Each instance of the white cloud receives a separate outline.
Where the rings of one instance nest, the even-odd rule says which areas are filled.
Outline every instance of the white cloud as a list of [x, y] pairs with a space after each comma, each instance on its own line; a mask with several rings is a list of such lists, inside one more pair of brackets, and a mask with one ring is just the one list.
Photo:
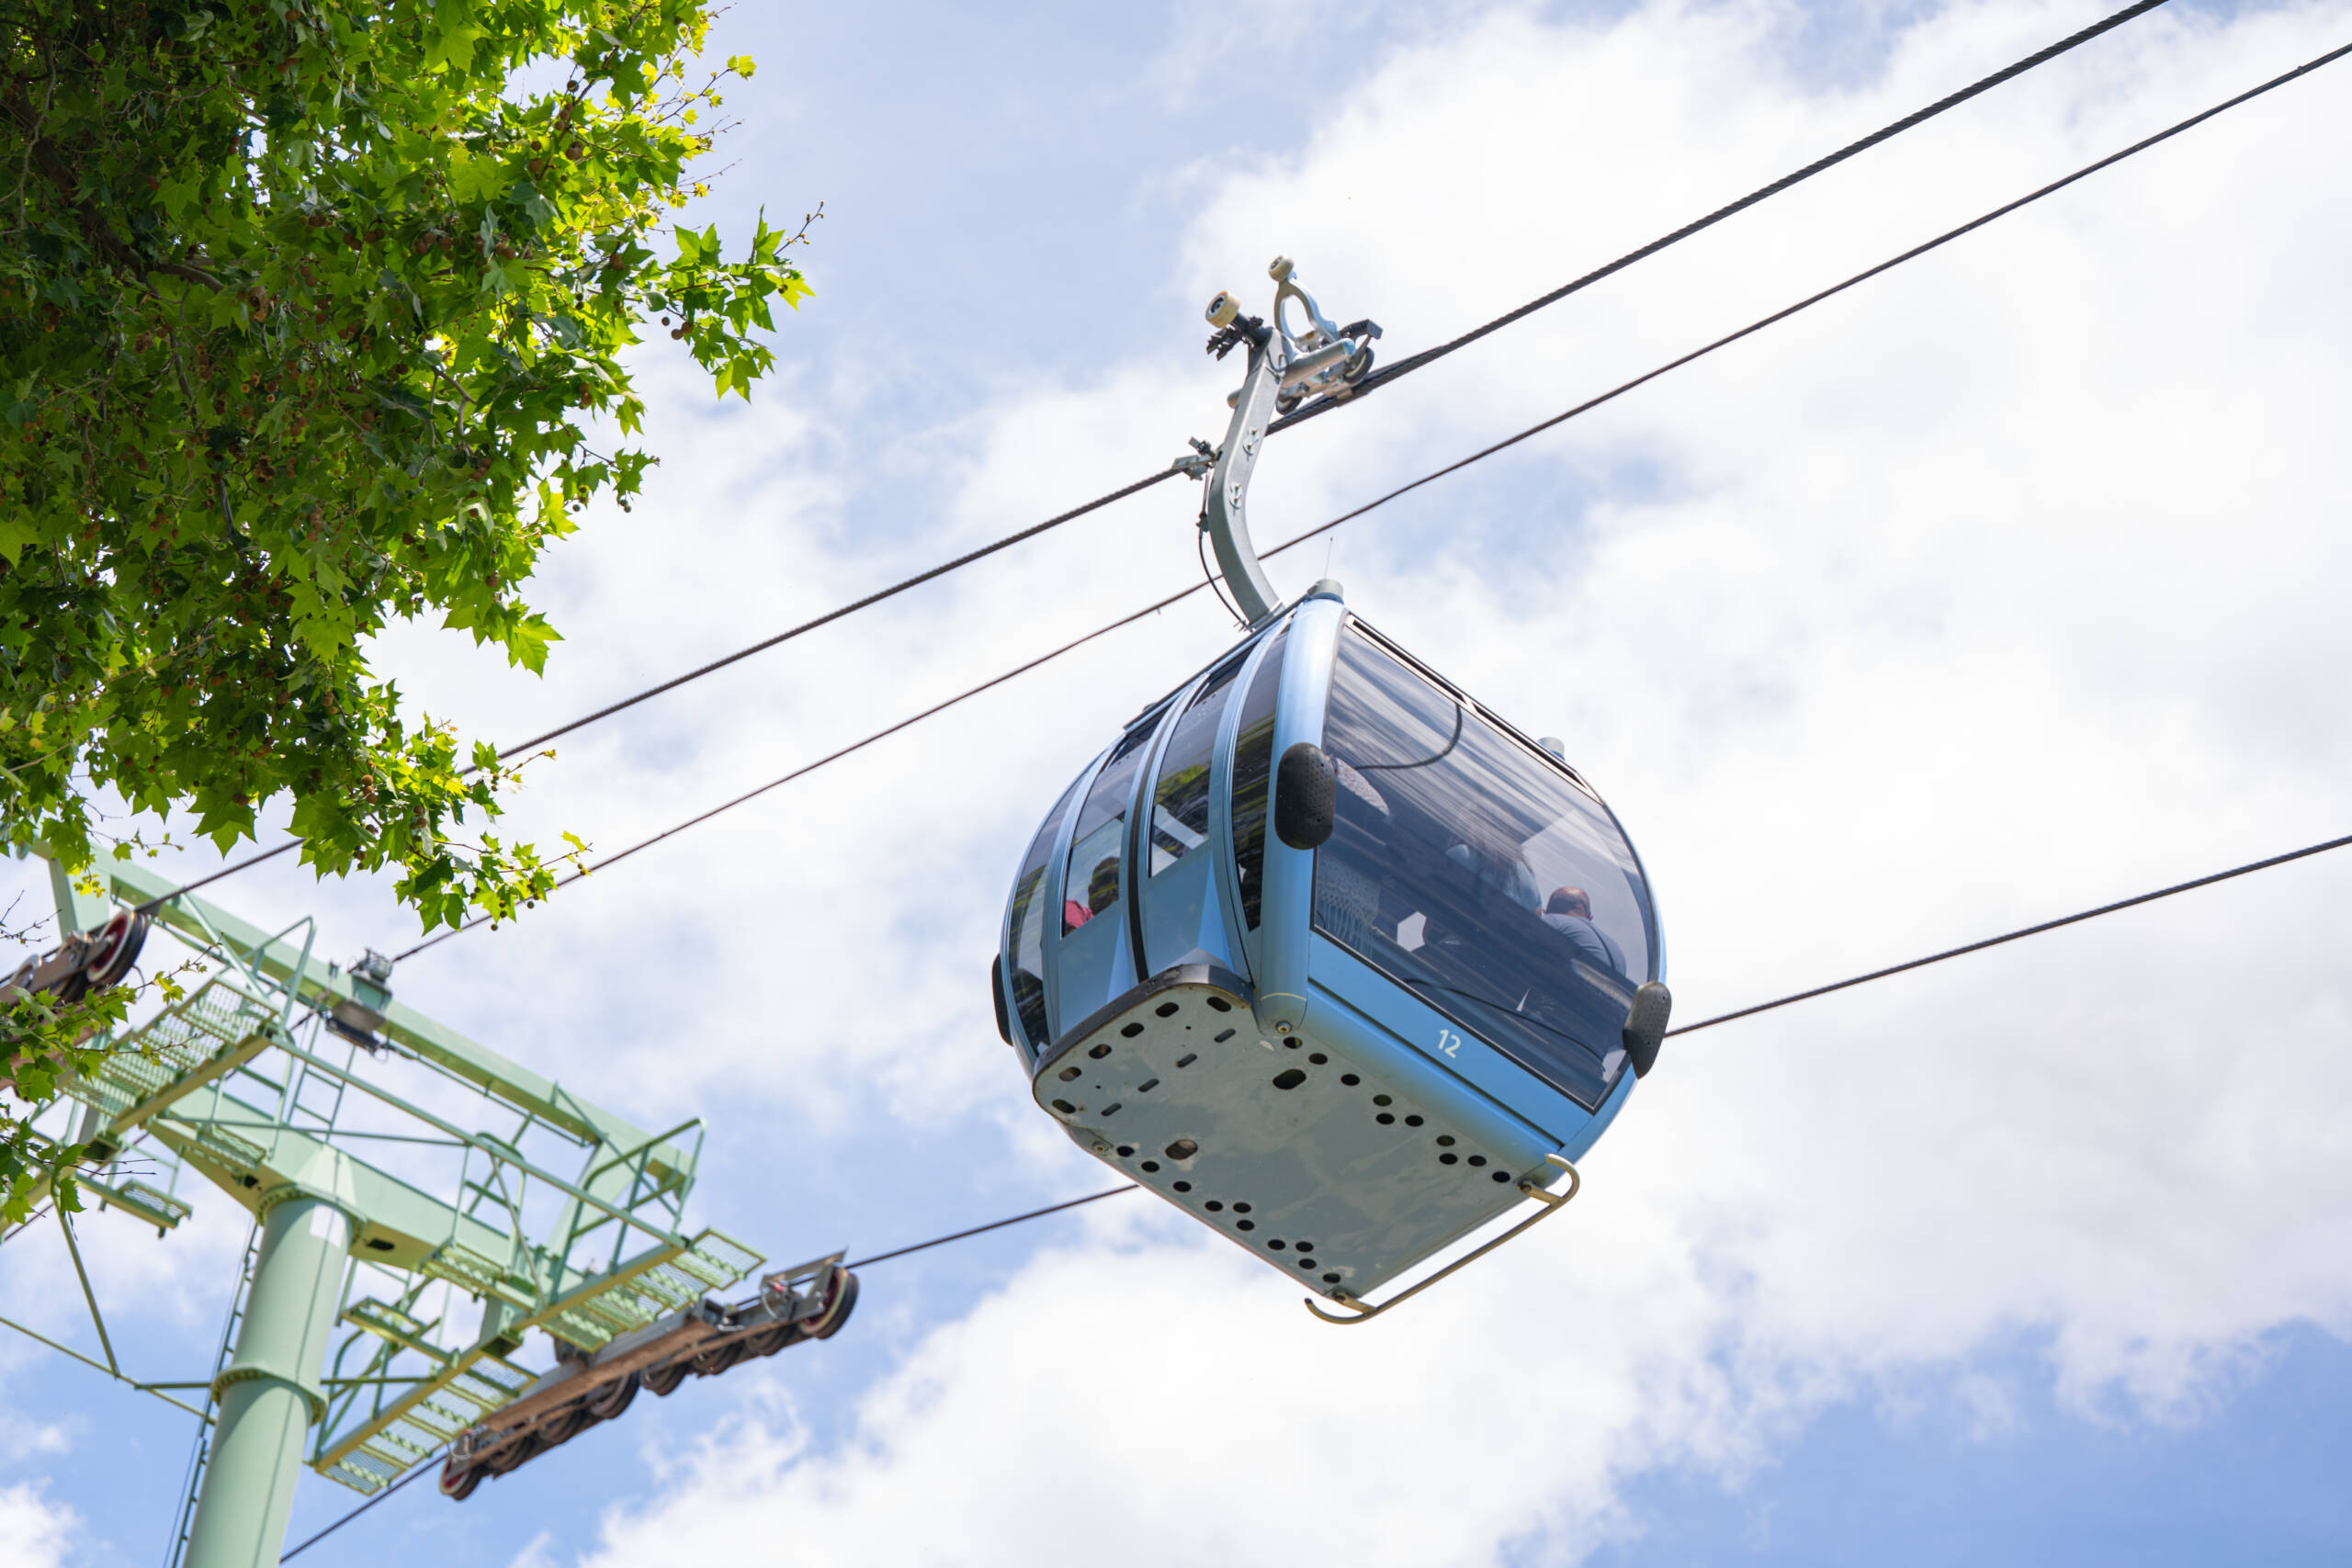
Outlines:
[[81, 1519], [70, 1509], [50, 1503], [40, 1483], [22, 1483], [0, 1487], [0, 1550], [11, 1568], [57, 1568], [67, 1561], [66, 1551], [79, 1530]]
[[532, 1538], [512, 1560], [509, 1568], [551, 1568], [557, 1560], [553, 1554], [554, 1538], [551, 1532], [543, 1530]]
[[[247, 1213], [224, 1201], [196, 1199], [190, 1216], [159, 1241], [153, 1228], [121, 1211], [101, 1210], [94, 1195], [85, 1194], [85, 1212], [73, 1217], [74, 1235], [112, 1335], [160, 1329], [209, 1341], [219, 1334], [222, 1303], [207, 1287], [233, 1278], [250, 1223]], [[97, 1357], [102, 1352], [56, 1216], [37, 1220], [6, 1244], [6, 1268], [0, 1271], [0, 1312]], [[190, 1176], [180, 1184], [183, 1197], [202, 1185]]]
[[[1593, 1159], [1574, 1215], [1376, 1328], [1324, 1330], [1268, 1278], [1155, 1215], [1094, 1216], [1090, 1245], [1049, 1252], [910, 1351], [837, 1445], [749, 1414], [648, 1499], [614, 1511], [593, 1561], [618, 1565], [735, 1550], [778, 1517], [819, 1553], [960, 1564], [1107, 1548], [1139, 1562], [1276, 1562], [1304, 1551], [1378, 1563], [1486, 1562], [1534, 1538], [1560, 1561], [1634, 1529], [1618, 1483], [1662, 1465], [1741, 1477], [1821, 1404], [1926, 1368], [1960, 1368], [1948, 1397], [1989, 1438], [2013, 1419], [2009, 1393], [1964, 1371], [1973, 1351], [2027, 1333], [2074, 1410], [2109, 1420], [2195, 1420], [2290, 1322], [2352, 1330], [2352, 1236], [2331, 1198], [2352, 1172], [2346, 998], [2324, 933], [2344, 869], [2320, 863], [1669, 1045], [1665, 1066]], [[2338, 831], [2347, 631], [2333, 605], [2346, 491], [2327, 434], [2347, 388], [2342, 299], [2308, 265], [2352, 235], [2334, 163], [2341, 102], [2295, 89], [1635, 397], [1478, 478], [1350, 529], [1339, 549], [1352, 604], [1531, 728], [1557, 730], [1628, 818], [1664, 889], [1685, 1020]], [[1302, 151], [1226, 178], [1181, 249], [1202, 297], [1286, 250], [1337, 312], [1375, 314], [1410, 346], [1526, 296], [2086, 19], [2080, 7], [2007, 4], [1946, 9], [1901, 32], [1877, 75], [1831, 90], [1776, 72], [1784, 11], [1666, 6], [1584, 25], [1506, 10], [1384, 66]], [[2325, 47], [2344, 11], [2306, 6], [2219, 20], [2165, 14], [1276, 447], [1255, 509], [1271, 537], [1749, 319]], [[987, 429], [973, 494], [1024, 494], [1046, 431], [1088, 433], [1060, 493], [1125, 470], [1133, 434], [1202, 425], [1195, 376], [1170, 369], [1019, 401]], [[1040, 549], [960, 591], [946, 624], [978, 627], [1058, 580], [1099, 611], [1142, 596], [1136, 573], [1085, 541]], [[1137, 706], [1186, 657], [1167, 647], [1109, 649], [1088, 682]], [[1065, 770], [1085, 750], [1041, 681], [1021, 710]], [[892, 1073], [967, 1059], [895, 1031]], [[900, 1017], [936, 1016], [927, 983]]]
[[[1532, 1540], [1558, 1561], [1641, 1529], [1621, 1483], [1664, 1466], [1746, 1478], [1825, 1402], [1924, 1386], [1996, 1438], [2022, 1400], [1969, 1366], [1987, 1345], [2037, 1344], [2071, 1409], [2108, 1421], [2196, 1421], [2291, 1323], [2352, 1334], [2352, 1236], [2334, 1198], [2352, 1175], [2352, 1010], [2332, 941], [2346, 867], [2321, 861], [1670, 1044], [1567, 1215], [1388, 1321], [1342, 1332], [1313, 1324], [1279, 1282], [1137, 1200], [1101, 1206], [955, 1319], [893, 1320], [883, 1269], [853, 1331], [909, 1344], [840, 1437], [765, 1396], [607, 1517], [592, 1559], [614, 1566], [751, 1551], [784, 1527], [808, 1554], [957, 1564], [1111, 1549], [1134, 1561], [1492, 1562]], [[2343, 615], [2347, 304], [2331, 269], [2352, 238], [2340, 93], [2301, 84], [1340, 534], [1333, 568], [1360, 610], [1532, 731], [1559, 733], [1627, 819], [1661, 887], [1684, 1021], [2341, 831], [2352, 628]], [[1096, 1179], [1025, 1103], [979, 987], [1012, 856], [1086, 753], [1227, 635], [1204, 597], [612, 870], [507, 933], [473, 935], [402, 967], [402, 996], [649, 1123], [708, 1111], [716, 1165], [760, 1178], [697, 1195], [776, 1225], [777, 1168], [859, 1156], [925, 1197]], [[1827, 84], [1805, 75], [1787, 7], [1657, 4], [1589, 21], [1503, 7], [1375, 62], [1305, 144], [1238, 168], [1154, 171], [1205, 198], [1170, 246], [1171, 299], [1256, 282], [1279, 248], [1340, 318], [1372, 314], [1400, 355], [1528, 297], [2088, 20], [2086, 6], [1999, 2], [1882, 19], [1883, 56]], [[397, 643], [405, 685], [435, 711], [510, 739], [1164, 464], [1189, 434], [1216, 434], [1235, 367], [1121, 358], [1078, 385], [1011, 372], [982, 409], [874, 447], [822, 397], [668, 413], [653, 494], [582, 534], [547, 588], [566, 643], [546, 683], [512, 682], [424, 637]], [[2156, 15], [1274, 446], [1252, 508], [1276, 538], [1741, 323], [2333, 44], [2342, 5]], [[516, 827], [622, 845], [1190, 581], [1193, 492], [1176, 483], [573, 739], [516, 806]], [[235, 899], [328, 908], [330, 952], [393, 944], [379, 888], [313, 889], [255, 872]]]
[[64, 1454], [74, 1448], [75, 1422], [47, 1422], [28, 1420], [0, 1409], [0, 1457], [15, 1462], [34, 1456], [52, 1456]]

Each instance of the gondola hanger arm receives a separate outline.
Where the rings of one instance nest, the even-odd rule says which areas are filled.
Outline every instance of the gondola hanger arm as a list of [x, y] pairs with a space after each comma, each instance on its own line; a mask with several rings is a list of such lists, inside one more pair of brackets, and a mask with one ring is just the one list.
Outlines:
[[[1220, 291], [1211, 302], [1205, 316], [1215, 330], [1206, 349], [1219, 358], [1246, 344], [1250, 355], [1244, 382], [1229, 400], [1234, 412], [1223, 445], [1212, 450], [1195, 439], [1193, 454], [1177, 459], [1172, 468], [1207, 480], [1199, 526], [1207, 536], [1227, 585], [1252, 628], [1269, 622], [1283, 604], [1263, 570], [1248, 531], [1247, 491], [1271, 422], [1313, 397], [1346, 398], [1372, 366], [1379, 327], [1366, 319], [1343, 330], [1332, 324], [1297, 279], [1290, 258], [1277, 257], [1268, 269], [1277, 287], [1271, 322], [1244, 315], [1233, 291]], [[1305, 324], [1294, 330], [1289, 311], [1294, 304], [1306, 315]]]

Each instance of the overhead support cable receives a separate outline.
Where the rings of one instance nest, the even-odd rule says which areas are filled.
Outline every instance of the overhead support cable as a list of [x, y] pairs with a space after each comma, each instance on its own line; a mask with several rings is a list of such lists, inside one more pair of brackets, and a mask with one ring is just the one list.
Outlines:
[[[1267, 559], [1329, 532], [1414, 491], [1549, 430], [1970, 233], [2260, 96], [2352, 53], [2348, 43], [1942, 233], [1583, 401], [1372, 499], [1264, 552]], [[1094, 630], [635, 844], [560, 881], [559, 887], [578, 880], [1004, 683], [1120, 628], [1158, 613], [1213, 585], [1215, 579], [1193, 585]], [[435, 935], [395, 956], [396, 963], [489, 921], [485, 915]]]
[[[1094, 630], [775, 779], [769, 781], [558, 879], [557, 889], [590, 876], [676, 835], [949, 709], [1130, 624], [1165, 609], [1208, 586], [1201, 582]], [[489, 916], [477, 916], [456, 927], [443, 931], [393, 956], [395, 964], [487, 922]]]
[[[1443, 344], [1373, 372], [1354, 387], [1350, 398], [1393, 381], [1702, 231], [2165, 4], [2167, 0], [2142, 0], [2109, 17], [1567, 283]], [[814, 618], [498, 751], [501, 758], [510, 757], [616, 714], [1031, 538], [1172, 478], [1173, 468], [1157, 472]], [[143, 907], [147, 908], [274, 858], [301, 843], [292, 840], [211, 874]], [[1272, 423], [1269, 434], [1323, 413], [1338, 403], [1327, 398]]]
[[288, 1561], [317, 1543], [401, 1489], [417, 1478], [431, 1472], [433, 1460], [439, 1455], [437, 1450], [417, 1463], [408, 1473], [379, 1491], [301, 1542], [285, 1551], [278, 1561], [282, 1562]]
[[[2168, 0], [2139, 0], [2134, 4], [1594, 270], [1436, 347], [1370, 374], [1354, 389], [1355, 394], [1393, 381], [1707, 229], [2165, 4]], [[628, 696], [530, 739], [502, 749], [498, 755], [508, 758], [597, 721], [1025, 541], [1168, 479], [1178, 470], [1165, 468], [1098, 498], [1003, 537], [791, 628]], [[1283, 429], [1338, 405], [1327, 399], [1275, 423], [1269, 431]]]
[[1131, 1182], [1121, 1186], [885, 1252], [842, 1266], [852, 1269], [869, 1267], [879, 1262], [892, 1259], [1097, 1201], [1106, 1198], [1138, 1190], [1138, 1184]]
[[[497, 754], [503, 760], [530, 750], [895, 596], [1175, 476], [1176, 469], [1159, 472], [856, 600], [531, 738], [501, 749]], [[276, 847], [207, 874], [140, 907], [145, 910], [288, 852], [304, 842], [300, 838], [291, 838]], [[477, 771], [470, 767], [460, 771], [461, 777]]]
[[[1669, 1036], [1685, 1034], [1818, 998], [1940, 963], [2340, 849], [2352, 846], [2352, 835], [2321, 842], [1858, 976], [1730, 1011], [1668, 1031]], [[1130, 1183], [879, 1253], [843, 1266], [854, 1269], [941, 1247], [1139, 1190], [1137, 1184]], [[430, 1470], [429, 1461], [284, 1554], [288, 1560]]]
[[292, 837], [271, 849], [228, 865], [177, 887], [168, 893], [150, 899], [137, 907], [140, 913], [148, 913], [168, 902], [299, 848], [305, 840], [299, 837]]
[[1165, 468], [1087, 502], [907, 578], [874, 592], [531, 738], [499, 750], [502, 760], [529, 750], [617, 713], [963, 568], [1172, 478], [1177, 470]]
[[[1421, 368], [1795, 186], [2157, 7], [2165, 0], [2143, 0], [1734, 201], [1445, 343], [1371, 372], [1351, 389], [1346, 402]], [[1315, 417], [1338, 405], [1340, 400], [1325, 399], [1299, 409], [1267, 427], [1270, 434]]]
[[[2352, 846], [2352, 836], [2344, 836], [1991, 937], [1840, 981], [1803, 990], [1668, 1031], [1668, 1035], [1686, 1034], [1928, 966], [2340, 849]], [[861, 1268], [1033, 1220], [1140, 1189], [1132, 1183], [949, 1234], [879, 1254], [845, 1267]]]
[[1668, 1036], [1684, 1034], [1775, 1010], [2086, 921], [2352, 845], [2352, 836], [2341, 837], [2060, 918], [2038, 923], [1954, 948], [1718, 1015], [1667, 1031]]
[[[1667, 1031], [1669, 1036], [1686, 1034], [1815, 998], [2264, 871], [2352, 846], [2352, 835], [2340, 837], [2025, 927], [1836, 982], [1809, 988]], [[863, 1268], [1057, 1213], [1139, 1189], [1130, 1183], [874, 1255], [843, 1267]]]

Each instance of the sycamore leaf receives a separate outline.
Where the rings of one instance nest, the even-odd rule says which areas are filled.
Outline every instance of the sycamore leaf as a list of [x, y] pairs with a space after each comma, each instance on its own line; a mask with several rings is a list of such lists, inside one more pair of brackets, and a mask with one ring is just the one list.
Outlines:
[[[0, 690], [0, 837], [90, 863], [97, 819], [78, 777], [118, 786], [138, 809], [186, 812], [199, 837], [224, 847], [252, 836], [259, 813], [291, 808], [304, 863], [323, 874], [385, 869], [429, 924], [519, 906], [551, 881], [536, 851], [451, 827], [500, 815], [498, 776], [458, 777], [459, 739], [416, 719], [370, 669], [371, 648], [395, 623], [440, 619], [543, 670], [557, 635], [524, 599], [547, 543], [573, 531], [596, 502], [645, 492], [647, 407], [625, 367], [653, 299], [691, 318], [687, 347], [723, 396], [773, 372], [763, 298], [793, 288], [780, 233], [760, 221], [748, 256], [729, 262], [715, 228], [670, 230], [705, 139], [638, 95], [668, 85], [658, 67], [700, 49], [715, 0], [546, 6], [480, 0], [371, 0], [366, 6], [204, 4], [165, 6], [180, 30], [151, 58], [62, 57], [42, 87], [41, 136], [57, 155], [26, 161], [23, 127], [0, 115], [0, 161], [24, 243], [0, 264], [0, 664], [19, 672]], [[127, 269], [88, 248], [92, 202], [169, 270]], [[566, 60], [610, 92], [561, 94], [532, 65]], [[18, 1190], [10, 1141], [24, 1120], [0, 1104], [0, 1203]], [[77, 27], [77, 0], [12, 0], [26, 14]], [[257, 114], [261, 135], [220, 137]]]
[[543, 673], [549, 645], [561, 639], [551, 625], [536, 612], [525, 616], [508, 631], [505, 640], [511, 660], [521, 664], [535, 673]]
[[432, 33], [423, 63], [428, 73], [453, 64], [460, 73], [469, 71], [476, 42], [485, 35], [485, 29], [477, 25], [465, 0], [440, 0], [430, 24]]
[[202, 175], [191, 171], [187, 175], [165, 179], [160, 188], [160, 195], [167, 213], [175, 222], [183, 221], [188, 208], [197, 201]]
[[448, 176], [451, 193], [460, 203], [494, 199], [513, 180], [505, 165], [494, 157], [476, 157], [461, 147], [452, 149]]

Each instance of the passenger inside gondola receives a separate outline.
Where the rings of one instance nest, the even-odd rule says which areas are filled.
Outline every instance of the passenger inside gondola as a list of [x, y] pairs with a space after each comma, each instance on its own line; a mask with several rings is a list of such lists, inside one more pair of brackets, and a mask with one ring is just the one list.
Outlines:
[[1114, 748], [1089, 788], [1073, 830], [1073, 843], [1066, 867], [1063, 934], [1073, 933], [1120, 898], [1122, 864], [1126, 833], [1126, 804], [1136, 771], [1141, 765], [1147, 745], [1165, 710], [1163, 706], [1134, 723]]
[[[1074, 931], [1116, 901], [1118, 897], [1120, 863], [1117, 853], [1113, 852], [1097, 861], [1088, 879], [1085, 900], [1072, 898], [1066, 901], [1064, 915], [1064, 931]], [[1124, 826], [1122, 819], [1113, 826]]]
[[1546, 903], [1543, 923], [1561, 935], [1577, 954], [1620, 976], [1625, 975], [1623, 956], [1612, 939], [1593, 922], [1589, 896], [1582, 888], [1564, 886], [1555, 889]]
[[1553, 761], [1495, 727], [1352, 626], [1341, 637], [1323, 739], [1336, 773], [1334, 836], [1318, 851], [1313, 919], [1317, 929], [1578, 1102], [1595, 1108], [1613, 1086], [1624, 1064], [1621, 1035], [1634, 987], [1652, 973], [1637, 863], [1607, 811]]

